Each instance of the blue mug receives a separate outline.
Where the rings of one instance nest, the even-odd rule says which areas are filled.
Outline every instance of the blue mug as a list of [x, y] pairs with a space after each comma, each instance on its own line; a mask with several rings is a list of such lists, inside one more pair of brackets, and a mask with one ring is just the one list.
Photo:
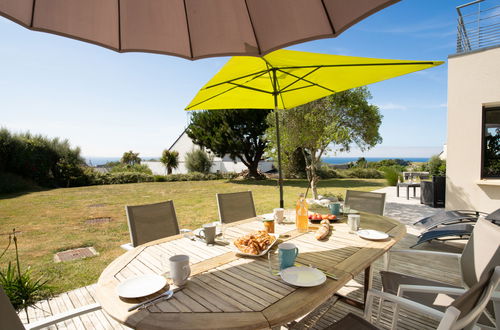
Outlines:
[[331, 214], [338, 216], [340, 215], [340, 203], [338, 202], [332, 202], [334, 203], [330, 203], [329, 206]]
[[298, 249], [294, 244], [290, 243], [281, 243], [278, 247], [278, 251], [280, 270], [282, 270], [286, 268], [294, 266], [296, 258], [298, 254]]

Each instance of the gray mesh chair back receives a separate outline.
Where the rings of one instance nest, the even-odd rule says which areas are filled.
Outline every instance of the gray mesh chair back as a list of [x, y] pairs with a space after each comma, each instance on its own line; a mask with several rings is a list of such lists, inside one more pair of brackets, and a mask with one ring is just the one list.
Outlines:
[[23, 330], [25, 329], [17, 314], [10, 301], [8, 297], [4, 291], [2, 286], [0, 285], [0, 329], [19, 330]]
[[465, 285], [469, 288], [476, 284], [484, 272], [490, 272], [496, 266], [500, 266], [500, 226], [492, 223], [491, 222], [480, 217], [476, 223], [470, 238], [465, 247], [461, 256], [460, 261], [462, 273], [462, 279]]
[[126, 210], [132, 245], [135, 247], [142, 244], [165, 237], [176, 235], [180, 233], [174, 206], [173, 201], [169, 201], [159, 203], [134, 206], [125, 206]]
[[256, 217], [256, 213], [253, 198], [251, 191], [244, 191], [246, 192], [228, 193], [219, 193], [216, 195], [218, 204], [219, 216], [221, 223], [226, 224], [245, 219]]
[[383, 215], [385, 206], [385, 202], [386, 194], [384, 193], [367, 192], [363, 191], [347, 190], [346, 193], [345, 204], [351, 208], [360, 211], [379, 215]]

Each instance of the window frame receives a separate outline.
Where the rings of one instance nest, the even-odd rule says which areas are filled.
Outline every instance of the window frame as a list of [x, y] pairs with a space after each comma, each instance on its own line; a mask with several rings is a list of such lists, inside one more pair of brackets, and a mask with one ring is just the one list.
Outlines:
[[500, 106], [483, 106], [482, 109], [481, 135], [481, 157], [480, 178], [483, 179], [500, 179], [500, 174], [496, 176], [485, 176], [484, 169], [484, 162], [486, 142], [486, 137], [485, 133], [486, 127], [486, 112], [489, 111], [500, 111]]

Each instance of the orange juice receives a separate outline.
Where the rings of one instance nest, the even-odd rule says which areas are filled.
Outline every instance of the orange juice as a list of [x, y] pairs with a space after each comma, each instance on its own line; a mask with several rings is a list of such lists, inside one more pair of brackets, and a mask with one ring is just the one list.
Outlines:
[[300, 194], [299, 200], [297, 201], [296, 208], [296, 226], [298, 231], [301, 232], [307, 232], [308, 230], [308, 206], [306, 200], [305, 202], [304, 194]]

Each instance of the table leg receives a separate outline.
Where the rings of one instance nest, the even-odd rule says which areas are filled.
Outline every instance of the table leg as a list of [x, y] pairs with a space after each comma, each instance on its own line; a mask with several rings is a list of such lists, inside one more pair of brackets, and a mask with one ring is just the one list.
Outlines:
[[363, 303], [366, 304], [366, 302], [368, 290], [372, 288], [373, 278], [373, 269], [370, 264], [365, 270], [364, 279], [364, 298]]
[[407, 200], [409, 200], [409, 188], [411, 187], [407, 186], [406, 188], [407, 192]]
[[416, 197], [416, 186], [413, 187], [414, 193], [414, 197]]
[[397, 185], [397, 197], [399, 197], [399, 185]]

